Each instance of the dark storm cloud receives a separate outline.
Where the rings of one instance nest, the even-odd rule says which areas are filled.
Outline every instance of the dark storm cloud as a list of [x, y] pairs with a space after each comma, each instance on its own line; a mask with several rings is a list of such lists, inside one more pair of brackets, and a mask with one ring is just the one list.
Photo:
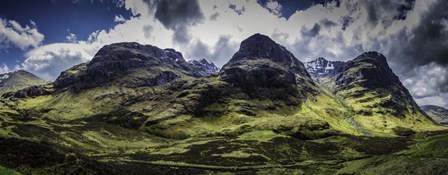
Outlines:
[[334, 22], [328, 19], [324, 19], [319, 22], [322, 26], [326, 28], [330, 28], [338, 25], [337, 24], [337, 23]]
[[315, 23], [313, 27], [310, 29], [308, 29], [304, 27], [302, 27], [301, 32], [302, 36], [310, 37], [314, 37], [318, 35], [321, 29], [321, 26], [319, 24]]
[[[413, 10], [415, 4], [415, 0], [368, 0], [359, 2], [363, 3], [367, 10], [368, 19], [368, 23], [372, 26], [376, 26], [377, 24], [382, 23], [387, 27], [391, 24], [393, 20], [405, 20], [409, 11]], [[390, 16], [383, 15], [385, 14]]]
[[[394, 66], [400, 76], [413, 95], [419, 103], [430, 104], [434, 104], [436, 100], [444, 97], [448, 97], [448, 72], [447, 68], [448, 64], [448, 2], [443, 0], [439, 0], [432, 5], [421, 17], [418, 25], [410, 31], [403, 30], [398, 34], [389, 39], [389, 46], [388, 57]], [[443, 99], [446, 107], [448, 107], [448, 103]]]
[[210, 16], [209, 19], [210, 20], [216, 21], [217, 18], [220, 14], [217, 12], [216, 12]]
[[190, 38], [188, 31], [188, 27], [197, 23], [204, 19], [204, 15], [203, 15], [197, 0], [162, 0], [157, 3], [156, 7], [155, 18], [159, 20], [165, 27], [174, 31], [175, 32], [174, 41], [184, 43], [188, 42]]
[[428, 12], [422, 16], [420, 23], [412, 32], [412, 35], [407, 35], [403, 34], [397, 35], [395, 39], [398, 41], [395, 46], [391, 51], [392, 55], [413, 65], [424, 65], [433, 62], [440, 64], [447, 65], [448, 63], [448, 1], [440, 0], [434, 4]]
[[231, 9], [236, 13], [239, 15], [242, 15], [245, 11], [245, 7], [243, 6], [242, 8], [238, 9], [237, 9], [235, 4], [230, 4], [229, 7]]

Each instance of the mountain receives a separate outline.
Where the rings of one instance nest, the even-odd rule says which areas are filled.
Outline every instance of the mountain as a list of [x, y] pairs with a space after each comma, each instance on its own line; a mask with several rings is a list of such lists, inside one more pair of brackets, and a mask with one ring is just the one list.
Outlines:
[[284, 47], [276, 43], [268, 37], [260, 34], [256, 34], [251, 36], [242, 42], [238, 51], [233, 56], [228, 63], [224, 65], [219, 75], [223, 81], [230, 83], [235, 87], [238, 87], [251, 97], [263, 99], [265, 98], [272, 99], [296, 99], [295, 102], [305, 99], [307, 94], [312, 94], [315, 90], [315, 86], [310, 76], [301, 62], [290, 52]]
[[195, 78], [207, 76], [216, 73], [216, 67], [211, 67], [215, 65], [198, 66], [198, 65], [185, 61], [181, 53], [171, 49], [161, 49], [157, 47], [149, 45], [141, 45], [137, 43], [118, 43], [107, 45], [100, 49], [93, 59], [88, 63], [76, 66], [62, 73], [54, 83], [56, 89], [73, 88], [77, 90], [102, 86], [107, 86], [116, 85], [130, 87], [155, 86], [166, 84], [176, 79], [184, 77], [190, 77]]
[[348, 105], [353, 107], [354, 115], [353, 119], [362, 125], [373, 130], [375, 132], [383, 132], [395, 128], [401, 128], [405, 127], [412, 129], [424, 128], [432, 125], [433, 121], [428, 118], [415, 102], [409, 92], [402, 84], [399, 79], [390, 68], [385, 57], [381, 54], [377, 52], [367, 52], [360, 55], [354, 59], [349, 61], [336, 71], [336, 75], [334, 79], [335, 83], [335, 94], [343, 98]]
[[187, 61], [191, 64], [198, 70], [204, 71], [206, 74], [210, 75], [217, 74], [219, 71], [220, 70], [214, 63], [210, 62], [209, 63], [206, 59], [202, 59], [200, 60], [193, 60]]
[[27, 174], [211, 174], [215, 173], [256, 174], [349, 174], [376, 172], [380, 174], [435, 173], [448, 170], [444, 144], [448, 139], [445, 128], [433, 122], [420, 109], [389, 67], [385, 57], [375, 52], [367, 52], [335, 69], [332, 73], [324, 76], [333, 86], [327, 86], [308, 73], [305, 66], [289, 51], [268, 37], [260, 34], [255, 34], [244, 40], [239, 49], [220, 71], [208, 61], [185, 61], [182, 54], [172, 49], [161, 49], [155, 46], [132, 43], [116, 43], [102, 47], [90, 62], [77, 65], [63, 72], [53, 83], [25, 88], [16, 92], [3, 95], [0, 99], [0, 166]]
[[332, 76], [335, 74], [336, 70], [340, 69], [344, 64], [344, 62], [340, 61], [329, 61], [322, 57], [320, 57], [315, 60], [304, 63], [307, 70], [313, 78], [318, 78], [326, 76]]
[[448, 109], [439, 106], [433, 105], [423, 105], [425, 106], [421, 106], [421, 109], [430, 117], [435, 121], [438, 123], [446, 125], [448, 125]]
[[10, 73], [0, 74], [0, 96], [5, 93], [10, 92], [16, 91], [27, 87], [46, 84], [46, 81], [45, 81], [34, 75], [28, 72], [23, 70], [19, 70], [19, 71], [12, 72]]

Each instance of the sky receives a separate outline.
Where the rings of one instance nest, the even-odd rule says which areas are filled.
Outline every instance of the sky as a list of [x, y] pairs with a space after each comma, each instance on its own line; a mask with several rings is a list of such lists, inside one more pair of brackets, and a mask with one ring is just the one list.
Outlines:
[[224, 65], [238, 49], [240, 42], [255, 33], [259, 33], [269, 36], [292, 52], [300, 61], [305, 62], [321, 57], [331, 60], [347, 61], [367, 51], [377, 51], [386, 56], [390, 66], [420, 105], [431, 104], [448, 107], [448, 13], [448, 1], [442, 0], [304, 0], [297, 1], [285, 0], [41, 0], [37, 1], [17, 0], [1, 0], [0, 5], [0, 73], [23, 69], [31, 72], [47, 80], [55, 80], [61, 72], [74, 65], [89, 61], [102, 46], [118, 42], [136, 42], [153, 45], [162, 48], [173, 48], [181, 52], [187, 60], [204, 58], [220, 66]]

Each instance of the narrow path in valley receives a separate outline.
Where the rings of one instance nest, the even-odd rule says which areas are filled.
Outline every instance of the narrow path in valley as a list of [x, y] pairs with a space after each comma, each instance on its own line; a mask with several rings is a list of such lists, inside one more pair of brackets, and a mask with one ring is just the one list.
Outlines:
[[[417, 141], [416, 145], [415, 143], [417, 149], [419, 150], [422, 148], [418, 145], [422, 142]], [[424, 141], [428, 141], [428, 139], [426, 135], [424, 135]]]
[[[268, 165], [264, 165], [242, 166], [224, 166], [214, 165], [192, 164], [183, 163], [171, 162], [153, 162], [138, 160], [123, 160], [124, 162], [133, 163], [139, 163], [152, 165], [161, 166], [177, 167], [184, 168], [191, 168], [198, 169], [228, 171], [236, 171], [257, 170], [261, 169], [282, 168], [303, 168], [312, 164], [313, 163], [306, 163], [306, 162], [291, 164], [284, 164]], [[334, 162], [332, 163], [327, 163], [326, 164], [330, 165], [338, 164], [342, 162]], [[320, 162], [322, 165], [326, 163]]]

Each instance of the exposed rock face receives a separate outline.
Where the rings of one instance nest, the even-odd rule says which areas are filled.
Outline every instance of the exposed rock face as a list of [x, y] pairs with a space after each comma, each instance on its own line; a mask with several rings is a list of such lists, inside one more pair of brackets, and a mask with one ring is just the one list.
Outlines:
[[27, 87], [46, 84], [46, 82], [33, 74], [23, 70], [13, 72], [4, 74], [0, 74], [0, 95], [5, 93], [10, 92], [16, 91]]
[[30, 98], [44, 95], [48, 95], [52, 93], [53, 92], [52, 88], [49, 88], [43, 85], [38, 85], [40, 86], [33, 86], [22, 89], [15, 92], [4, 93], [2, 97], [7, 98], [13, 97], [16, 98]]
[[325, 58], [320, 57], [315, 60], [308, 62], [305, 63], [305, 66], [308, 72], [313, 78], [320, 77], [329, 76], [333, 76], [336, 72], [336, 70], [340, 69], [345, 63], [341, 61], [330, 61], [325, 59]]
[[182, 54], [172, 49], [161, 49], [157, 47], [149, 45], [141, 45], [137, 43], [118, 43], [109, 45], [100, 49], [93, 59], [89, 63], [76, 66], [62, 73], [60, 77], [55, 82], [55, 87], [60, 89], [70, 87], [75, 87], [75, 89], [79, 89], [102, 86], [114, 85], [131, 87], [146, 86], [154, 86], [163, 85], [181, 77], [203, 77], [211, 74], [211, 72], [203, 67], [199, 67], [184, 60]]
[[254, 34], [242, 42], [239, 50], [235, 53], [231, 59], [227, 64], [223, 66], [223, 69], [244, 64], [253, 61], [266, 59], [282, 68], [302, 76], [309, 77], [309, 75], [304, 66], [295, 56], [284, 47], [276, 43], [268, 37], [264, 35], [258, 34]]
[[[349, 61], [337, 71], [335, 79], [336, 87], [336, 93], [345, 92], [345, 98], [362, 98], [368, 93], [374, 93], [375, 98], [384, 99], [376, 106], [370, 106], [373, 108], [380, 107], [391, 110], [394, 116], [403, 116], [408, 113], [423, 113], [417, 105], [408, 91], [402, 84], [399, 79], [390, 68], [384, 56], [377, 52], [367, 52], [360, 55], [353, 60]], [[374, 99], [367, 99], [367, 102]]]
[[435, 121], [438, 123], [445, 125], [448, 125], [448, 109], [439, 106], [431, 105], [424, 105], [426, 106], [421, 106], [421, 109], [430, 117]]
[[366, 52], [359, 56], [353, 60], [349, 61], [343, 66], [338, 70], [337, 69], [338, 74], [336, 78], [336, 83], [341, 89], [345, 89], [353, 87], [356, 85], [372, 89], [377, 88], [390, 88], [394, 85], [406, 94], [409, 94], [408, 90], [404, 87], [397, 76], [393, 72], [390, 68], [387, 62], [385, 57], [381, 54], [377, 52]]
[[280, 45], [276, 43], [268, 37], [260, 34], [255, 34], [242, 42], [240, 48], [226, 65], [224, 65], [220, 73], [220, 76], [222, 80], [232, 84], [232, 86], [240, 88], [251, 97], [258, 98], [283, 99], [287, 96], [302, 96], [306, 93], [312, 93], [314, 84], [310, 76], [307, 72], [303, 64], [290, 52]]
[[87, 63], [81, 63], [83, 64], [76, 65], [69, 69], [62, 72], [60, 76], [58, 77], [54, 83], [53, 83], [55, 88], [61, 89], [65, 87], [69, 87], [75, 84], [77, 80], [77, 76], [81, 73], [85, 71]]

